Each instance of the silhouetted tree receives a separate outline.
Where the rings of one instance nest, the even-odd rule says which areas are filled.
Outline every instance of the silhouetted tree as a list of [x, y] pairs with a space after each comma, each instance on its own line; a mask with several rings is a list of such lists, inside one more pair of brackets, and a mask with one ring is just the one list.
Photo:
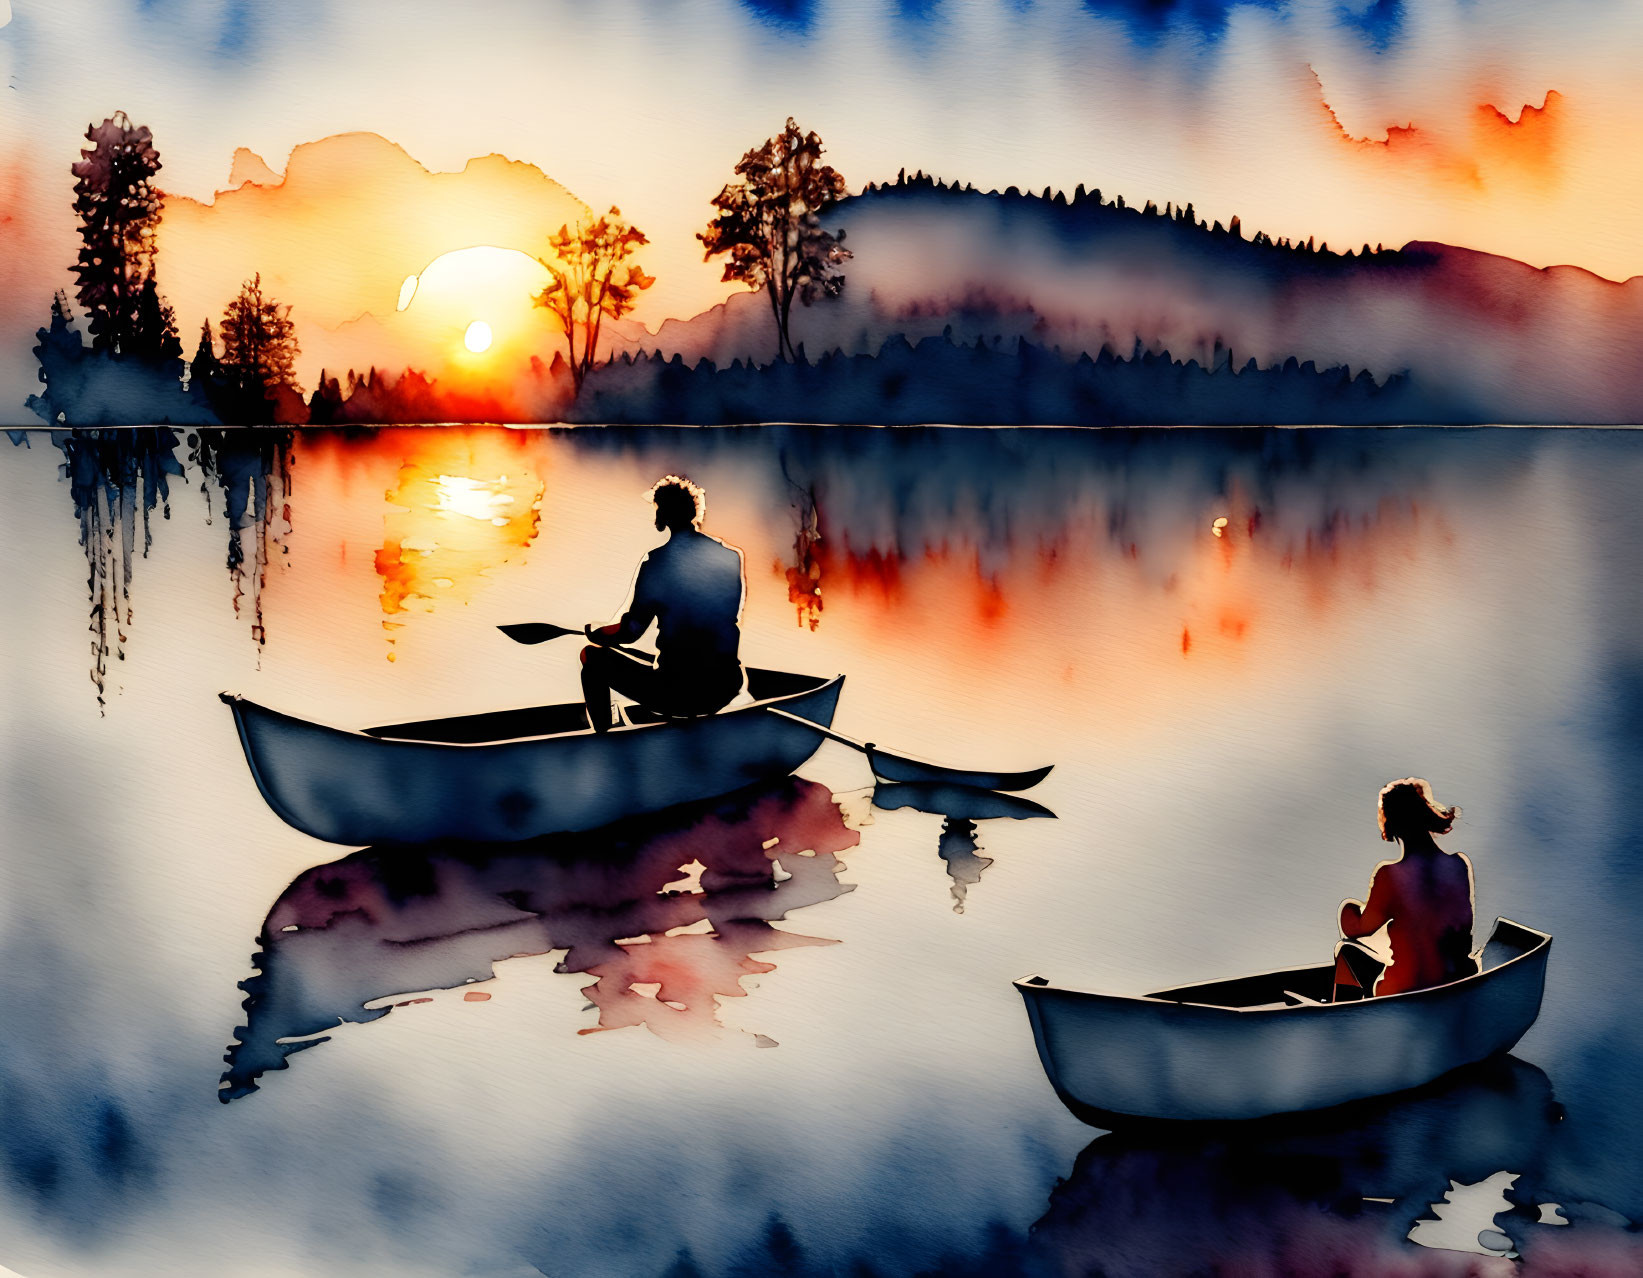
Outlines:
[[322, 368], [317, 384], [308, 401], [308, 419], [310, 425], [333, 425], [343, 421], [344, 398], [339, 379], [334, 376], [328, 377]]
[[[544, 262], [554, 279], [533, 301], [553, 314], [565, 336], [574, 385], [578, 390], [595, 360], [603, 318], [619, 319], [635, 306], [639, 293], [653, 285], [656, 279], [625, 259], [648, 241], [644, 234], [621, 220], [619, 209], [612, 207], [607, 215], [571, 227], [565, 224], [549, 238], [559, 263]], [[577, 344], [578, 329], [583, 336], [580, 351]], [[618, 275], [626, 262], [625, 275]]]
[[180, 360], [158, 361], [118, 356], [86, 346], [81, 333], [74, 327], [67, 299], [61, 292], [54, 298], [49, 327], [38, 330], [39, 344], [34, 347], [42, 391], [27, 398], [26, 405], [52, 427], [122, 426], [134, 423], [169, 424], [208, 424], [218, 420], [204, 396], [183, 392]]
[[175, 364], [180, 379], [183, 348], [177, 331], [174, 309], [159, 295], [154, 270], [150, 267], [139, 292], [132, 331], [125, 353], [156, 364]]
[[265, 422], [274, 420], [274, 410], [282, 388], [296, 392], [293, 367], [299, 348], [287, 307], [263, 296], [259, 275], [243, 284], [238, 296], [227, 306], [220, 323], [223, 352], [220, 363], [224, 392], [224, 420], [244, 422]]
[[38, 345], [34, 348], [40, 367], [36, 377], [46, 388], [43, 394], [27, 396], [26, 405], [53, 427], [69, 424], [69, 413], [85, 376], [79, 371], [87, 353], [81, 334], [71, 327], [72, 315], [66, 296], [60, 291], [53, 296], [49, 327], [37, 330]]
[[145, 282], [152, 274], [155, 236], [163, 199], [151, 182], [161, 163], [148, 127], [133, 126], [124, 112], [117, 112], [101, 124], [89, 126], [85, 137], [91, 144], [71, 168], [76, 179], [74, 209], [79, 219], [82, 244], [73, 270], [78, 278], [77, 296], [87, 316], [93, 349], [118, 354], [142, 354], [132, 349]]
[[837, 297], [846, 281], [836, 268], [852, 255], [842, 247], [843, 234], [822, 230], [819, 215], [847, 193], [844, 178], [832, 167], [819, 162], [824, 149], [817, 133], [803, 133], [790, 117], [782, 133], [746, 153], [734, 170], [742, 181], [725, 186], [712, 202], [718, 212], [704, 233], [698, 234], [707, 258], [727, 254], [722, 280], [767, 290], [778, 336], [778, 359], [798, 358], [790, 334], [790, 314], [795, 298], [808, 307], [818, 296]]
[[201, 333], [194, 356], [190, 363], [190, 386], [208, 395], [214, 394], [221, 384], [221, 365], [217, 358], [210, 320], [202, 321]]
[[54, 426], [210, 421], [210, 408], [182, 393], [182, 353], [173, 310], [159, 294], [154, 270], [155, 236], [163, 199], [151, 182], [161, 165], [148, 128], [134, 126], [123, 112], [87, 129], [88, 145], [70, 168], [76, 179], [74, 206], [82, 242], [73, 268], [91, 342], [88, 349], [72, 326], [65, 296], [55, 298], [48, 328], [40, 330], [39, 377], [46, 390], [28, 398], [28, 406]]

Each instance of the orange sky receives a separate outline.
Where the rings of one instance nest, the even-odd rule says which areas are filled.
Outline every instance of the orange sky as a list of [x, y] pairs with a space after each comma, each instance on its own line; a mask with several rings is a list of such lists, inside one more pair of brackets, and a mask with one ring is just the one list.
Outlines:
[[[586, 216], [586, 206], [536, 167], [494, 155], [474, 159], [456, 173], [431, 173], [399, 147], [373, 134], [349, 134], [298, 147], [277, 176], [250, 151], [237, 153], [229, 187], [205, 202], [172, 195], [167, 201], [158, 244], [166, 291], [180, 317], [218, 316], [246, 278], [260, 271], [266, 294], [291, 305], [302, 348], [298, 377], [311, 390], [320, 367], [334, 374], [351, 369], [415, 367], [437, 375], [483, 367], [462, 344], [471, 321], [486, 320], [497, 332], [489, 359], [518, 364], [535, 352], [550, 360], [558, 342], [549, 315], [530, 303], [547, 276], [531, 259], [552, 256], [546, 238], [553, 229]], [[447, 254], [481, 246], [516, 250], [502, 270], [491, 260], [456, 259], [456, 269], [426, 269]], [[398, 311], [403, 283], [413, 274], [426, 277], [409, 306]], [[183, 335], [190, 354], [198, 333], [192, 326]]]
[[[244, 279], [260, 270], [267, 293], [291, 305], [303, 350], [297, 371], [309, 390], [320, 371], [413, 366], [455, 383], [523, 365], [533, 354], [549, 362], [562, 343], [549, 315], [530, 302], [547, 277], [536, 258], [552, 258], [546, 239], [552, 230], [587, 214], [587, 205], [534, 165], [491, 155], [472, 159], [455, 172], [431, 172], [399, 146], [374, 134], [356, 133], [311, 142], [271, 161], [243, 148], [234, 154], [228, 186], [207, 199], [169, 196], [159, 245], [165, 285], [192, 351], [197, 316], [217, 316]], [[1587, 123], [1565, 95], [1549, 89], [1541, 104], [1506, 109], [1475, 102], [1460, 118], [1410, 119], [1359, 137], [1347, 130], [1315, 71], [1310, 74], [1319, 139], [1331, 144], [1322, 161], [1410, 194], [1412, 201], [1446, 202], [1477, 212], [1455, 239], [1473, 243], [1495, 218], [1511, 222], [1493, 237], [1530, 243], [1567, 196], [1570, 169], [1580, 166]], [[733, 291], [725, 284], [702, 286], [699, 244], [681, 235], [660, 233], [637, 259], [651, 274], [695, 277], [699, 292], [687, 306], [706, 307]], [[1295, 215], [1262, 222], [1245, 207], [1245, 233], [1301, 234], [1305, 226]], [[484, 320], [495, 334], [493, 347], [477, 356], [463, 346], [463, 334], [474, 320]], [[663, 315], [657, 304], [679, 305], [678, 287], [642, 297], [638, 317], [654, 325]], [[1350, 215], [1316, 217], [1319, 241], [1355, 224]], [[402, 285], [413, 274], [422, 279], [409, 308], [398, 310]], [[1362, 239], [1382, 243], [1384, 236], [1365, 224]], [[490, 256], [462, 252], [481, 246], [507, 251]], [[1337, 248], [1361, 242], [1354, 233], [1337, 240]], [[1220, 211], [1198, 203], [1202, 217]], [[1538, 257], [1558, 256], [1545, 244]]]

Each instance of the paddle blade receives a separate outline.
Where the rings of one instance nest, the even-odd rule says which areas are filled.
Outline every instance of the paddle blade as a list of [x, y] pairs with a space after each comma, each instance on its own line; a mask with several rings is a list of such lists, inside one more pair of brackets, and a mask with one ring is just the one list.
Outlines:
[[1053, 818], [1055, 813], [1043, 805], [1017, 795], [952, 784], [881, 782], [876, 786], [872, 800], [874, 807], [885, 811], [909, 808], [958, 820], [969, 820]]
[[499, 630], [515, 641], [528, 646], [569, 635], [580, 635], [584, 632], [546, 623], [519, 623], [498, 626]]
[[874, 746], [866, 751], [875, 776], [882, 781], [910, 783], [953, 784], [982, 790], [1001, 791], [1018, 791], [1031, 788], [1043, 780], [1052, 769], [1053, 765], [1020, 772], [991, 772], [956, 769], [888, 752]]

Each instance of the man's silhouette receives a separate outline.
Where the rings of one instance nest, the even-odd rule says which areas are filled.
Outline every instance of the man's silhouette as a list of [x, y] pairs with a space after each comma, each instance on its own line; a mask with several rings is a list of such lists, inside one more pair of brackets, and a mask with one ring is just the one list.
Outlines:
[[[652, 487], [656, 528], [670, 533], [667, 541], [646, 555], [638, 570], [629, 606], [615, 624], [584, 628], [593, 645], [582, 650], [582, 683], [591, 726], [600, 733], [612, 727], [610, 697], [613, 690], [667, 716], [705, 716], [725, 706], [742, 689], [743, 673], [739, 658], [739, 620], [745, 594], [741, 552], [698, 530], [705, 510], [705, 493], [687, 480], [670, 474]], [[612, 645], [630, 643], [642, 636], [654, 621], [658, 628], [656, 664], [616, 650]]]

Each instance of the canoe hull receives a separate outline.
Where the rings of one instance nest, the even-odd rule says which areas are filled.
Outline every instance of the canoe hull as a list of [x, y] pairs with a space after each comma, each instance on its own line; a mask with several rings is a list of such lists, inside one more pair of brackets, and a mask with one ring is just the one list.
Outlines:
[[[272, 810], [292, 827], [321, 840], [347, 845], [409, 845], [448, 841], [499, 843], [598, 828], [619, 819], [729, 792], [794, 771], [817, 750], [820, 736], [753, 705], [698, 719], [621, 728], [602, 735], [584, 731], [517, 740], [471, 744], [384, 738], [312, 723], [227, 695], [254, 780]], [[842, 686], [842, 676], [769, 703], [828, 727]]]
[[[1440, 987], [1352, 1003], [1235, 1007], [1091, 993], [1052, 986], [1035, 977], [1015, 982], [1024, 999], [1042, 1064], [1059, 1097], [1083, 1120], [1109, 1128], [1142, 1121], [1226, 1121], [1321, 1109], [1419, 1087], [1455, 1069], [1511, 1049], [1538, 1016], [1551, 937], [1500, 919], [1481, 974]], [[1331, 969], [1300, 969], [1270, 975], [1274, 990], [1313, 984]], [[1503, 936], [1513, 943], [1503, 961], [1491, 967], [1487, 957]]]

